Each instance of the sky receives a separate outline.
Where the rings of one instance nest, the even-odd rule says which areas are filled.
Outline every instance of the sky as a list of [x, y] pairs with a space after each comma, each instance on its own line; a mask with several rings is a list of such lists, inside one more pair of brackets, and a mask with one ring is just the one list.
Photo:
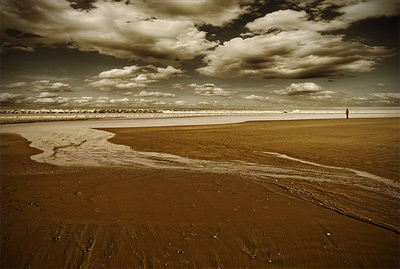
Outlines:
[[400, 107], [399, 74], [399, 0], [119, 0], [1, 0], [0, 4], [1, 20], [1, 55], [0, 108], [38, 109], [43, 108], [67, 109], [104, 108], [207, 109], [287, 109], [349, 107]]

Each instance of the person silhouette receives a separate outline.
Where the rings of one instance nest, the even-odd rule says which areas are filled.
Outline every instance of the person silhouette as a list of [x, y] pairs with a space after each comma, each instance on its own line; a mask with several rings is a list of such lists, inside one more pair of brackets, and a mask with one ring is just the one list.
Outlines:
[[346, 112], [346, 119], [348, 119], [349, 113], [349, 109], [347, 107]]

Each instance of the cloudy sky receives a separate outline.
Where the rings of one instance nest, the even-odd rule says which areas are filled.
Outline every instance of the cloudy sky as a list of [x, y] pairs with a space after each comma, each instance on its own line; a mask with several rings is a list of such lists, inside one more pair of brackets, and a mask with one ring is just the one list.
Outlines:
[[118, 0], [2, 0], [0, 4], [1, 18], [1, 81], [0, 108], [79, 108], [110, 107], [130, 108], [143, 107], [155, 108], [266, 109], [291, 109], [302, 108], [399, 106], [399, 0]]

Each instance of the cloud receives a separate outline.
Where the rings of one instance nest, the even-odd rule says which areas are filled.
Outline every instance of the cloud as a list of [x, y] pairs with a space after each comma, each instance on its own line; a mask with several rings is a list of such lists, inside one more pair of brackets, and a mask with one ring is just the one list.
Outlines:
[[[339, 19], [350, 21], [354, 22], [369, 18], [373, 18], [385, 16], [389, 17], [392, 16], [397, 16], [399, 13], [399, 0], [385, 0], [384, 3], [380, 0], [370, 0], [364, 1], [358, 0], [360, 1], [351, 1], [346, 5], [338, 9], [339, 12], [344, 13]], [[335, 2], [330, 0], [329, 2]]]
[[359, 105], [375, 105], [390, 106], [394, 106], [398, 107], [400, 104], [400, 93], [394, 93], [388, 92], [384, 93], [378, 92], [380, 93], [370, 93], [363, 97], [354, 97], [352, 101], [356, 104]]
[[287, 96], [289, 98], [296, 98], [296, 100], [313, 101], [317, 100], [322, 101], [332, 100], [337, 99], [337, 93], [333, 91], [324, 90], [318, 85], [312, 82], [307, 82], [303, 83], [293, 83], [289, 86], [283, 89], [279, 90], [272, 91], [272, 93], [283, 96]]
[[78, 97], [72, 98], [72, 102], [68, 105], [73, 106], [96, 107], [109, 107], [122, 105], [126, 105], [132, 103], [132, 101], [128, 98], [127, 97], [123, 98], [115, 99], [108, 97], [100, 97], [96, 98], [89, 96], [85, 96], [81, 97]]
[[182, 106], [186, 104], [187, 102], [183, 100], [177, 100], [179, 101], [175, 101], [174, 104], [180, 106]]
[[134, 96], [143, 97], [175, 97], [175, 94], [168, 93], [156, 92], [152, 92], [143, 91], [139, 92], [140, 93], [134, 95]]
[[310, 94], [310, 97], [308, 97], [312, 100], [333, 100], [337, 98], [337, 93], [333, 91], [321, 91], [319, 92]]
[[56, 105], [65, 104], [69, 102], [70, 98], [64, 97], [57, 97], [39, 98], [41, 97], [33, 98], [35, 97], [31, 98], [31, 99], [33, 103], [51, 105]]
[[58, 82], [52, 83], [48, 80], [38, 80], [40, 81], [35, 81], [31, 83], [33, 86], [33, 91], [38, 92], [72, 92], [71, 87], [69, 84]]
[[3, 106], [18, 104], [20, 104], [27, 98], [22, 95], [18, 94], [6, 93], [0, 93], [0, 105]]
[[207, 106], [214, 106], [219, 104], [219, 101], [214, 100], [212, 101], [201, 101], [197, 103], [198, 105]]
[[230, 97], [236, 94], [236, 92], [235, 91], [231, 91], [225, 90], [221, 88], [217, 87], [213, 84], [204, 84], [200, 85], [193, 83], [189, 85], [188, 86], [195, 89], [195, 94], [205, 96], [217, 96]]
[[156, 101], [152, 104], [155, 105], [165, 105], [168, 104], [164, 101]]
[[[6, 0], [1, 2], [0, 8], [2, 17], [1, 32], [1, 38], [4, 48], [11, 48], [29, 50], [38, 47], [66, 44], [70, 48], [74, 48], [84, 51], [96, 51], [102, 54], [109, 55], [119, 58], [140, 59], [151, 62], [173, 63], [177, 60], [188, 60], [202, 54], [206, 50], [213, 47], [218, 43], [208, 41], [205, 37], [206, 33], [197, 29], [194, 21], [190, 20], [195, 15], [183, 16], [173, 20], [169, 15], [164, 18], [152, 18], [152, 12], [149, 6], [153, 6], [152, 1], [127, 4], [123, 1], [117, 2], [102, 0], [92, 3], [94, 8], [87, 10], [74, 9], [65, 1], [49, 1], [45, 0], [25, 1], [22, 5], [19, 1]], [[223, 13], [231, 7], [232, 12], [238, 8], [238, 4], [233, 1], [229, 5], [219, 4], [220, 19], [214, 16], [215, 23], [225, 21]], [[30, 34], [31, 38], [22, 38], [11, 33], [9, 29]], [[174, 1], [157, 2], [159, 9], [172, 5]], [[240, 14], [225, 18], [228, 20]], [[206, 1], [210, 6], [213, 1]], [[181, 3], [180, 6], [190, 6]], [[208, 7], [204, 3], [204, 8]]]
[[301, 8], [307, 9], [314, 13], [314, 17], [319, 18], [325, 12], [336, 12], [337, 15], [332, 22], [340, 21], [345, 23], [348, 27], [351, 23], [370, 18], [398, 16], [399, 4], [398, 0], [385, 0], [384, 3], [380, 0], [322, 0], [324, 1], [316, 0], [286, 0]]
[[20, 88], [24, 87], [28, 85], [26, 82], [17, 82], [9, 84], [5, 87], [8, 88], [12, 89], [16, 88]]
[[[364, 1], [359, 0], [349, 1], [306, 1], [290, 0], [295, 4], [307, 9], [301, 11], [288, 9], [275, 11], [246, 24], [248, 32], [219, 45], [214, 49], [207, 52], [204, 59], [206, 66], [196, 69], [199, 73], [210, 76], [226, 78], [233, 77], [274, 78], [342, 77], [351, 72], [369, 72], [374, 70], [376, 64], [384, 57], [390, 57], [397, 53], [396, 49], [390, 49], [380, 46], [368, 46], [357, 40], [345, 40], [344, 35], [332, 31], [346, 29], [355, 22], [367, 18], [387, 16], [394, 16], [398, 14], [398, 0], [389, 0], [383, 5], [381, 1], [372, 0]], [[323, 19], [319, 14], [328, 10], [337, 12], [337, 16], [329, 20]]]
[[82, 104], [86, 105], [93, 102], [94, 100], [94, 98], [89, 96], [84, 96], [82, 97], [77, 97], [73, 98], [73, 102], [78, 104]]
[[51, 82], [48, 80], [36, 80], [38, 81], [28, 82], [18, 82], [12, 83], [7, 85], [6, 88], [11, 89], [13, 89], [31, 87], [32, 91], [37, 92], [72, 92], [72, 88], [69, 84], [60, 82]]
[[259, 96], [252, 94], [254, 95], [245, 96], [244, 99], [249, 100], [260, 101], [265, 102], [269, 102], [273, 99], [271, 97]]
[[58, 97], [58, 94], [47, 92], [42, 92], [36, 97], [41, 98], [51, 98]]
[[230, 22], [235, 19], [239, 18], [241, 15], [250, 11], [250, 4], [254, 2], [253, 0], [222, 0], [224, 1], [206, 0], [184, 1], [179, 0], [157, 1], [150, 1], [140, 0], [134, 2], [134, 5], [147, 14], [154, 17], [173, 20], [189, 20], [201, 25], [204, 24], [210, 24], [216, 26], [221, 26]]
[[273, 91], [273, 93], [280, 95], [294, 96], [301, 95], [308, 95], [312, 93], [316, 93], [321, 91], [322, 89], [321, 87], [316, 84], [312, 82], [307, 82], [303, 83], [293, 83], [288, 87], [284, 89], [278, 90]]
[[141, 88], [146, 88], [148, 84], [159, 82], [165, 80], [167, 80], [176, 75], [183, 73], [182, 69], [177, 69], [171, 66], [165, 68], [157, 67], [152, 65], [142, 66], [132, 65], [134, 66], [127, 66], [120, 69], [113, 69], [101, 72], [96, 76], [90, 79], [86, 80], [91, 86], [99, 90], [104, 91], [113, 91], [129, 90]]
[[173, 85], [172, 83], [170, 87], [174, 89], [177, 89], [182, 90], [186, 88], [186, 86], [179, 83], [174, 83]]
[[301, 78], [346, 76], [351, 72], [368, 72], [373, 70], [376, 62], [382, 58], [394, 55], [396, 51], [379, 46], [368, 46], [357, 41], [344, 41], [342, 35], [322, 34], [316, 31], [304, 30], [293, 30], [274, 33], [267, 33], [244, 39], [239, 37], [235, 38], [220, 45], [214, 50], [208, 52], [204, 59], [207, 66], [196, 69], [199, 73], [210, 76], [227, 78], [232, 77], [277, 78]]
[[30, 97], [25, 98], [20, 104], [27, 105], [37, 104], [50, 106], [51, 105], [65, 105], [69, 102], [71, 98], [65, 97], [60, 97], [58, 94], [49, 92], [41, 92], [38, 96]]
[[323, 31], [329, 31], [347, 28], [350, 25], [348, 21], [337, 20], [327, 21], [317, 21], [309, 20], [309, 16], [304, 10], [300, 11], [290, 10], [280, 10], [275, 12], [270, 13], [247, 24], [246, 27], [253, 32], [258, 33], [267, 33], [273, 31], [279, 31], [286, 30], [284, 31], [300, 30]]

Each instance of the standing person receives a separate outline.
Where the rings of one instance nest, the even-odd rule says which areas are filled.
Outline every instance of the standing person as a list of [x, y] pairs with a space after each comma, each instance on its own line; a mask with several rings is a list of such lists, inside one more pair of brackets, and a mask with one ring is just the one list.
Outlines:
[[348, 119], [349, 113], [349, 109], [347, 107], [346, 112], [346, 119]]

